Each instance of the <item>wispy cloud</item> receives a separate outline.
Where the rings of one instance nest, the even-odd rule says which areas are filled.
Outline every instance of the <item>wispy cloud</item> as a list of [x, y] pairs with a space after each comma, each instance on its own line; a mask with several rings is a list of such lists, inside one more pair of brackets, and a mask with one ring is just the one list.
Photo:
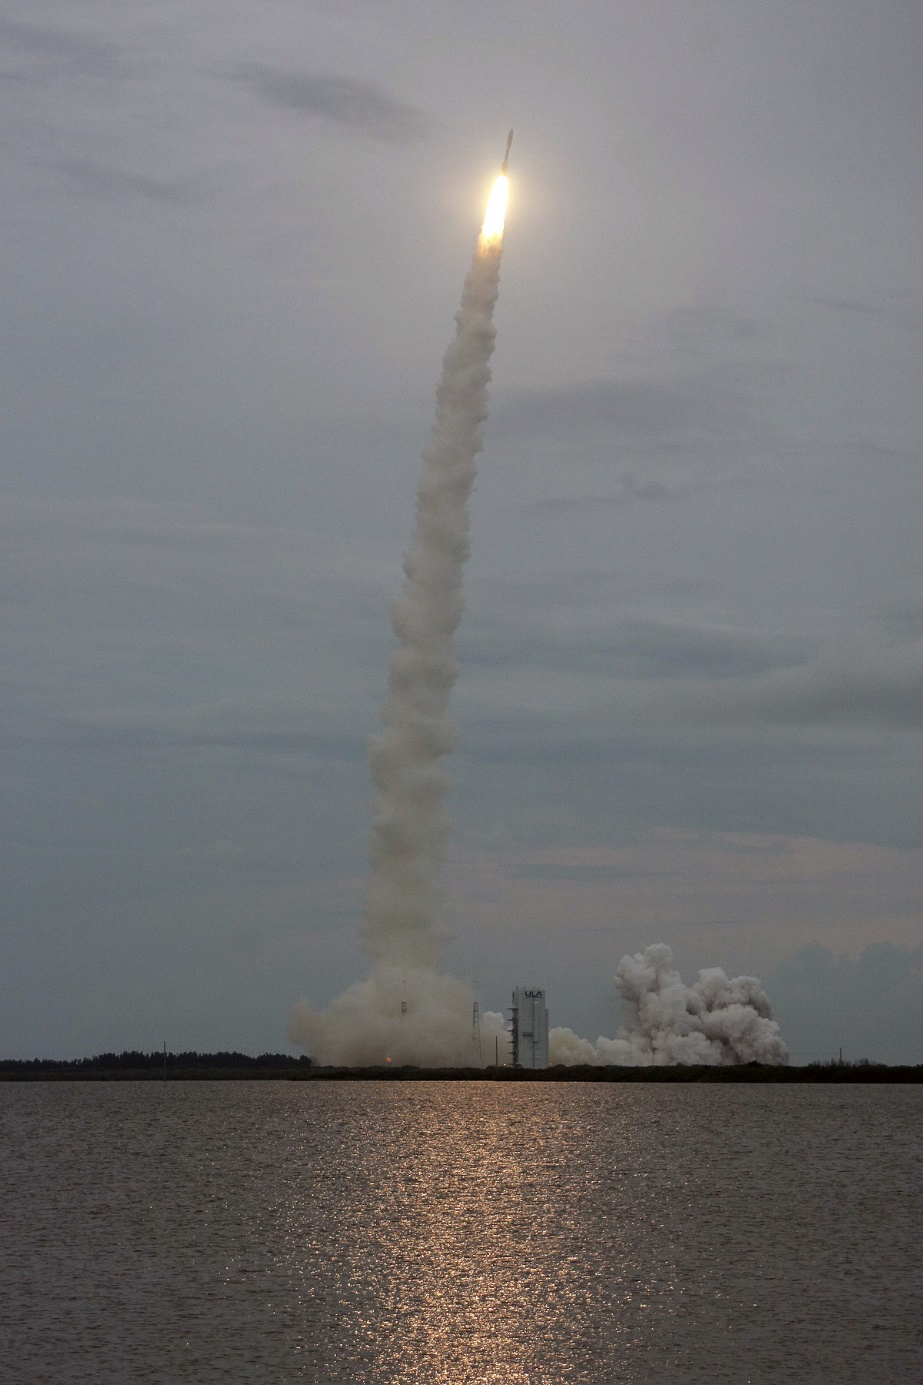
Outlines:
[[524, 511], [534, 513], [595, 512], [601, 508], [619, 508], [641, 504], [668, 504], [705, 489], [706, 483], [695, 482], [672, 485], [668, 485], [656, 480], [638, 481], [630, 471], [618, 478], [612, 491], [608, 494], [572, 496], [553, 496], [536, 501], [528, 502], [520, 508]]
[[844, 725], [868, 723], [909, 730], [923, 726], [923, 671], [920, 667], [862, 668], [835, 667], [819, 663], [812, 666], [778, 674], [725, 695], [719, 691], [709, 702], [710, 711], [722, 717], [761, 721], [779, 725], [801, 726]]
[[89, 196], [101, 198], [144, 198], [175, 205], [183, 205], [199, 200], [199, 194], [187, 184], [127, 172], [88, 160], [71, 158], [55, 160], [47, 166], [63, 174], [73, 188]]
[[583, 432], [609, 431], [624, 441], [653, 435], [661, 438], [675, 430], [714, 429], [726, 426], [734, 410], [705, 393], [700, 386], [639, 380], [617, 380], [597, 382], [526, 392], [497, 405], [492, 418], [492, 435], [513, 431], [517, 435], [571, 433], [576, 426]]
[[339, 125], [354, 132], [389, 143], [410, 143], [425, 137], [429, 129], [429, 121], [419, 109], [397, 100], [376, 86], [343, 76], [320, 73], [300, 73], [260, 64], [250, 64], [239, 67], [234, 75], [270, 104]]
[[847, 299], [826, 295], [804, 295], [800, 301], [836, 311], [868, 315], [874, 315], [889, 316], [889, 310], [873, 303]]
[[889, 940], [867, 946], [857, 957], [814, 942], [803, 947], [777, 969], [771, 984], [779, 1016], [799, 1059], [815, 1056], [833, 1058], [845, 1040], [844, 1056], [852, 1060], [863, 1057], [884, 1061], [920, 1061], [923, 1056], [923, 948], [905, 947]]
[[[561, 937], [561, 921], [567, 919], [569, 928], [580, 926], [587, 946], [600, 946], [599, 963], [609, 946], [634, 947], [654, 938], [696, 949], [703, 965], [748, 935], [778, 961], [803, 946], [806, 936], [851, 951], [870, 920], [892, 947], [878, 956], [877, 973], [892, 984], [901, 977], [894, 958], [914, 935], [921, 851], [898, 851], [868, 843], [756, 832], [693, 832], [662, 827], [636, 833], [621, 843], [591, 847], [469, 847], [455, 886], [465, 897], [465, 912], [474, 917], [484, 905], [483, 924], [494, 929], [498, 919], [514, 920], [519, 927]], [[829, 973], [832, 959], [824, 947], [818, 948], [821, 976]]]
[[642, 619], [617, 620], [605, 631], [560, 631], [547, 627], [529, 632], [499, 624], [492, 629], [483, 623], [470, 631], [465, 650], [466, 664], [564, 669], [572, 671], [602, 671], [632, 679], [665, 679], [701, 676], [714, 679], [743, 678], [804, 663], [808, 651], [795, 641], [765, 640], [738, 630]]
[[885, 610], [880, 617], [880, 623], [885, 630], [894, 634], [900, 639], [923, 639], [923, 603], [906, 603], [893, 606]]
[[55, 64], [69, 66], [86, 75], [110, 77], [119, 75], [124, 69], [124, 61], [115, 46], [97, 37], [67, 29], [53, 29], [0, 19], [0, 45], [10, 46]]
[[168, 728], [61, 723], [59, 733], [63, 742], [76, 749], [118, 753], [201, 749], [212, 749], [251, 754], [290, 755], [333, 760], [364, 759], [365, 743], [361, 736], [297, 730], [257, 729], [224, 729], [216, 731], [185, 731]]

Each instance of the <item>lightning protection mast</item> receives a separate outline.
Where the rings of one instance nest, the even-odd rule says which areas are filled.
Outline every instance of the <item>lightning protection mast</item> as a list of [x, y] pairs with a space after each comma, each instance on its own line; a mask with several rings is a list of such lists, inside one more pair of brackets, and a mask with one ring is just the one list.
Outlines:
[[482, 1048], [479, 1003], [475, 997], [473, 1004], [471, 1058], [472, 1066], [480, 1068], [483, 1064], [482, 1059]]

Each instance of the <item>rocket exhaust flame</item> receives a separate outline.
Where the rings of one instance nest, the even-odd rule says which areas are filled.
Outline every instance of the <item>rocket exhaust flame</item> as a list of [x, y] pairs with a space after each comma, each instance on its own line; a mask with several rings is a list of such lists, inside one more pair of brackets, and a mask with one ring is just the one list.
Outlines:
[[491, 242], [502, 240], [508, 192], [508, 177], [502, 173], [496, 179], [487, 207], [479, 241], [479, 249], [483, 246], [485, 252], [489, 249]]

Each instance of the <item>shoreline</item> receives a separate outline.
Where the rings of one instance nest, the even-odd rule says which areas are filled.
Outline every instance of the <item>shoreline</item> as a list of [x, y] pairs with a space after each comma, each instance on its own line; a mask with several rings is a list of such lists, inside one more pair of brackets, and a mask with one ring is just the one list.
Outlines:
[[396, 1066], [347, 1068], [306, 1066], [266, 1067], [180, 1066], [163, 1068], [89, 1067], [77, 1059], [74, 1065], [43, 1060], [6, 1060], [0, 1064], [0, 1082], [241, 1081], [395, 1081], [566, 1082], [589, 1083], [635, 1082], [684, 1083], [923, 1083], [923, 1065], [903, 1065], [831, 1063], [800, 1066], [727, 1065], [705, 1066], [668, 1065], [636, 1067], [575, 1065], [536, 1070], [509, 1068], [427, 1068]]

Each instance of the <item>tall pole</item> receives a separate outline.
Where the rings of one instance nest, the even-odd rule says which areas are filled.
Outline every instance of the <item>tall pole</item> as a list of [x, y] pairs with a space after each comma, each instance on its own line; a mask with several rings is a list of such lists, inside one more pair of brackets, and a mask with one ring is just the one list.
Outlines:
[[473, 1067], [482, 1067], [481, 1029], [480, 1025], [479, 1002], [475, 997], [473, 1004], [472, 1049], [471, 1058]]

